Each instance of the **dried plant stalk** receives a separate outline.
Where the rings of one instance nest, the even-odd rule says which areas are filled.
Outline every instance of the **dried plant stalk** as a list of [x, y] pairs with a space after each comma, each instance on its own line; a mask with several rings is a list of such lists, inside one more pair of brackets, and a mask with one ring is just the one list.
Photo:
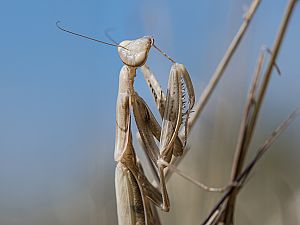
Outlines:
[[[243, 120], [245, 123], [241, 129], [239, 141], [238, 141], [233, 163], [231, 175], [231, 182], [235, 182], [243, 167], [244, 161], [251, 139], [253, 135], [258, 115], [261, 108], [264, 97], [269, 83], [273, 68], [283, 40], [289, 22], [294, 8], [297, 1], [295, 0], [290, 0], [282, 20], [279, 30], [278, 34], [275, 41], [274, 46], [271, 52], [271, 58], [268, 64], [261, 86], [260, 86], [258, 95], [255, 101], [255, 105], [253, 107], [253, 112], [249, 118], [250, 113], [250, 109], [247, 107], [251, 104], [252, 99], [248, 99], [248, 103], [245, 111], [247, 112]], [[227, 225], [233, 224], [234, 211], [237, 192], [234, 191], [229, 198], [224, 212], [224, 217], [221, 222]], [[247, 123], [244, 121], [248, 121]]]
[[238, 193], [238, 192], [243, 186], [244, 182], [247, 178], [254, 167], [261, 158], [267, 151], [274, 142], [286, 129], [294, 120], [296, 117], [300, 115], [300, 108], [298, 108], [298, 109], [291, 113], [286, 120], [283, 121], [271, 134], [266, 140], [259, 148], [254, 158], [250, 161], [242, 172], [238, 175], [236, 181], [240, 184], [236, 186], [229, 186], [228, 190], [226, 191], [220, 199], [215, 205], [212, 209], [209, 214], [204, 220], [201, 224], [201, 225], [205, 225], [210, 224], [212, 224], [208, 222], [211, 222], [212, 218], [217, 218], [216, 213], [219, 212], [220, 214], [220, 208], [224, 203], [232, 194], [234, 192]]

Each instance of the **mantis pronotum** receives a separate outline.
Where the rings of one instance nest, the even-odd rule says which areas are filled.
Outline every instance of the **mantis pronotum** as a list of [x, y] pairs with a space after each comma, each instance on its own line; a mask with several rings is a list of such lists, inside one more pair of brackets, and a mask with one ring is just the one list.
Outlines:
[[[146, 36], [135, 40], [124, 41], [117, 45], [119, 54], [124, 65], [120, 71], [118, 96], [116, 110], [116, 137], [114, 158], [117, 162], [115, 177], [118, 219], [120, 225], [147, 224], [160, 224], [155, 205], [165, 211], [169, 211], [170, 205], [166, 186], [165, 171], [166, 165], [171, 162], [172, 157], [181, 156], [187, 138], [184, 139], [184, 143], [178, 138], [178, 133], [182, 123], [186, 129], [190, 112], [194, 104], [195, 98], [193, 86], [188, 73], [184, 65], [176, 63], [158, 48], [154, 44], [154, 38]], [[150, 50], [152, 45], [173, 63], [170, 72], [167, 95], [164, 94], [154, 76], [145, 64]], [[157, 179], [159, 187], [153, 186], [144, 174], [142, 167], [138, 160], [134, 150], [132, 142], [131, 123], [131, 116], [130, 109], [132, 109], [136, 123], [143, 145], [147, 157], [151, 163], [154, 174]], [[136, 69], [141, 66], [145, 78], [150, 88], [158, 109], [163, 120], [161, 127], [144, 100], [134, 91], [134, 79], [136, 75]], [[59, 27], [60, 29], [67, 32], [84, 37], [86, 36], [77, 34]], [[155, 140], [160, 142], [158, 147]], [[102, 43], [107, 44], [106, 42], [98, 41]]]

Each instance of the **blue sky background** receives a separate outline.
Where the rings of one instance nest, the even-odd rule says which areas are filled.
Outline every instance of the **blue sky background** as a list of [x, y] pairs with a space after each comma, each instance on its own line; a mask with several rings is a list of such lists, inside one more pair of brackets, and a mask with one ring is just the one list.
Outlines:
[[[229, 43], [242, 21], [243, 9], [251, 2], [242, 0], [222, 1], [101, 1], [91, 0], [85, 1], [29, 0], [25, 1], [3, 0], [0, 5], [0, 176], [0, 225], [67, 224], [116, 224], [114, 188], [114, 172], [115, 164], [113, 157], [115, 126], [115, 105], [117, 93], [119, 71], [122, 65], [115, 48], [99, 44], [64, 33], [57, 29], [55, 22], [60, 20], [63, 27], [109, 42], [104, 34], [106, 29], [115, 28], [111, 34], [116, 40], [133, 39], [146, 35], [152, 35], [157, 45], [177, 61], [186, 65], [191, 75], [198, 96], [210, 77]], [[287, 1], [283, 0], [274, 1], [266, 0], [261, 5], [242, 44], [233, 60], [217, 93], [224, 93], [231, 97], [231, 104], [244, 97], [250, 80], [260, 47], [264, 44], [271, 47]], [[299, 70], [300, 34], [299, 26], [300, 13], [299, 5], [294, 14], [277, 62], [284, 74], [280, 77], [274, 74], [261, 117], [274, 126], [299, 104], [300, 88]], [[153, 49], [149, 57], [149, 64], [165, 89], [170, 63]], [[148, 101], [152, 101], [144, 82], [138, 73], [136, 89]], [[299, 134], [300, 126], [299, 120], [292, 127], [289, 136]], [[241, 111], [242, 105], [237, 107]]]

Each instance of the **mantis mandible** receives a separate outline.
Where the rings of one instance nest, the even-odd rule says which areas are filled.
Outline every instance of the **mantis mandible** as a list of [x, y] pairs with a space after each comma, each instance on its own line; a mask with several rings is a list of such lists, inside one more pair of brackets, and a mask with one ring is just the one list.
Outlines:
[[[177, 135], [183, 122], [185, 129], [186, 129], [190, 113], [195, 101], [195, 95], [191, 79], [184, 65], [177, 63], [154, 45], [154, 38], [147, 36], [134, 40], [127, 40], [115, 45], [72, 32], [62, 28], [57, 24], [58, 28], [66, 32], [96, 41], [106, 44], [117, 46], [119, 55], [124, 65], [120, 71], [118, 95], [116, 109], [116, 137], [114, 158], [117, 163], [115, 175], [115, 179], [118, 219], [120, 225], [147, 224], [145, 225], [160, 224], [159, 218], [156, 210], [155, 205], [164, 211], [169, 211], [170, 205], [166, 184], [165, 173], [166, 164], [171, 162], [172, 157], [176, 157], [181, 155], [186, 141], [186, 136], [183, 144]], [[153, 46], [173, 63], [170, 71], [167, 94], [164, 94], [154, 76], [145, 64], [150, 50]], [[160, 187], [157, 187], [150, 183], [143, 171], [142, 166], [137, 157], [132, 143], [131, 122], [131, 112], [132, 110], [143, 145], [146, 155], [151, 163], [154, 173]], [[150, 88], [163, 121], [162, 126], [158, 123], [147, 104], [137, 93], [134, 89], [134, 79], [136, 75], [136, 69], [141, 66], [145, 78]], [[160, 142], [158, 147], [155, 140]]]

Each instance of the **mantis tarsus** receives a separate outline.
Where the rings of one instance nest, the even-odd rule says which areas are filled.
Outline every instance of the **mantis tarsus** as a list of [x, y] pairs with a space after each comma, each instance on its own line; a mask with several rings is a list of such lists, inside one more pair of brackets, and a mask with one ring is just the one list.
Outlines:
[[[165, 173], [166, 164], [170, 163], [172, 158], [181, 155], [186, 141], [186, 136], [183, 144], [177, 135], [183, 122], [185, 129], [186, 129], [190, 113], [195, 101], [195, 96], [193, 86], [188, 73], [184, 65], [176, 63], [156, 46], [152, 37], [146, 36], [135, 40], [126, 40], [117, 45], [119, 55], [124, 65], [120, 71], [118, 96], [116, 110], [116, 137], [114, 158], [117, 163], [115, 177], [118, 219], [120, 225], [147, 224], [160, 224], [155, 205], [165, 211], [169, 211], [170, 207], [169, 199], [166, 186]], [[170, 72], [167, 94], [164, 94], [154, 76], [145, 64], [150, 50], [152, 45], [173, 63]], [[144, 174], [142, 167], [138, 160], [132, 143], [131, 122], [131, 116], [130, 109], [132, 109], [133, 113], [146, 155], [151, 163], [155, 176], [157, 179], [159, 187], [153, 186]], [[134, 89], [134, 79], [136, 75], [136, 69], [141, 66], [145, 78], [150, 88], [163, 121], [162, 126], [158, 123], [147, 104], [137, 93]], [[57, 22], [57, 26], [63, 31], [106, 44], [114, 45], [66, 30], [60, 27]], [[159, 140], [159, 147], [155, 142]]]

